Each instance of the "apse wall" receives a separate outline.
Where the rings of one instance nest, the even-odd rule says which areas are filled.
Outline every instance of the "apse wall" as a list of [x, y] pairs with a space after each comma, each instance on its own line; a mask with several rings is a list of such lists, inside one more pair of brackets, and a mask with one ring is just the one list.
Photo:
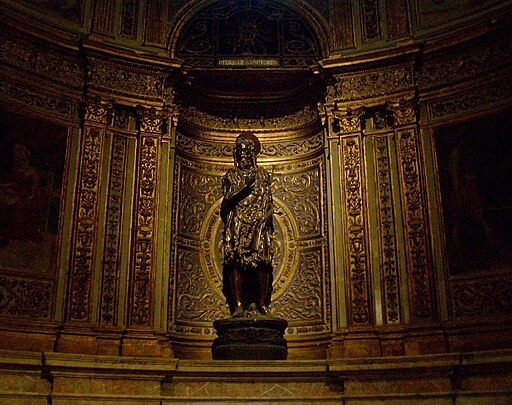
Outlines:
[[[1, 349], [7, 349], [135, 356], [205, 357], [212, 339], [211, 318], [227, 314], [219, 291], [217, 215], [220, 176], [231, 164], [231, 144], [239, 130], [254, 130], [263, 140], [262, 164], [273, 173], [281, 255], [276, 267], [275, 312], [292, 321], [288, 333], [292, 355], [305, 358], [409, 355], [510, 347], [510, 259], [497, 242], [492, 250], [466, 236], [458, 240], [460, 224], [452, 201], [462, 163], [484, 191], [478, 197], [493, 209], [493, 233], [484, 227], [472, 235], [499, 235], [506, 242], [509, 237], [498, 224], [507, 224], [508, 217], [494, 214], [507, 208], [507, 134], [512, 103], [510, 2], [432, 2], [420, 0], [413, 2], [296, 2], [316, 29], [328, 54], [311, 69], [324, 85], [319, 106], [292, 115], [250, 120], [215, 116], [183, 105], [174, 97], [179, 83], [188, 73], [180, 60], [170, 56], [184, 16], [190, 16], [208, 2], [193, 3], [188, 10], [184, 2], [78, 1], [39, 9], [35, 1], [3, 1], [0, 42], [2, 123], [12, 131], [2, 146], [12, 159], [2, 169], [3, 182], [0, 289]], [[467, 133], [470, 145], [454, 142]], [[466, 259], [483, 250], [478, 262]], [[487, 199], [490, 194], [504, 196], [502, 200]], [[14, 178], [21, 187], [12, 194]], [[495, 160], [503, 170], [491, 169]]]

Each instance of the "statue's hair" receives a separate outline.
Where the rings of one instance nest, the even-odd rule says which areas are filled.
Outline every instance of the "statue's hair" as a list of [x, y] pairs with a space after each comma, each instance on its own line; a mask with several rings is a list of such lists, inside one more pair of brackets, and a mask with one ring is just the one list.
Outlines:
[[261, 149], [261, 144], [259, 140], [254, 133], [250, 132], [243, 132], [241, 133], [240, 133], [236, 140], [235, 144], [237, 144], [243, 140], [250, 140], [253, 144], [255, 148], [255, 152], [257, 156], [260, 153]]

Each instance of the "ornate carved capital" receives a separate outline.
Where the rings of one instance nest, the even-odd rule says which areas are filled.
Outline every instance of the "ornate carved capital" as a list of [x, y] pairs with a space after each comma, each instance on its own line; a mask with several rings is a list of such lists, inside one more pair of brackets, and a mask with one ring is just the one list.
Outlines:
[[333, 123], [334, 130], [338, 133], [344, 134], [355, 133], [360, 132], [361, 128], [361, 120], [363, 115], [365, 111], [364, 107], [359, 107], [355, 109], [348, 107], [342, 110], [335, 107], [333, 112], [335, 119]]
[[394, 126], [402, 126], [416, 123], [418, 115], [418, 104], [415, 99], [410, 99], [401, 99], [397, 101], [388, 101], [386, 104], [389, 112], [391, 113], [394, 120]]
[[137, 108], [137, 114], [140, 132], [160, 134], [164, 131], [165, 125], [167, 122], [167, 116], [165, 110], [158, 110], [153, 107], [149, 108], [139, 105]]
[[93, 98], [89, 98], [84, 101], [84, 105], [85, 109], [84, 114], [84, 120], [89, 121], [96, 122], [106, 124], [109, 122], [113, 108], [112, 104], [103, 102], [101, 100], [98, 96]]

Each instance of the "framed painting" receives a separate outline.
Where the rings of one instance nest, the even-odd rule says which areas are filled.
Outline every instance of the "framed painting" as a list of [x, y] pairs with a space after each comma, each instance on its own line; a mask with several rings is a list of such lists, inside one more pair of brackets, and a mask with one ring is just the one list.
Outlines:
[[21, 272], [44, 276], [54, 275], [58, 250], [59, 219], [62, 202], [63, 180], [66, 152], [67, 128], [62, 126], [10, 112], [0, 111], [0, 271]]
[[434, 131], [445, 235], [447, 260], [450, 276], [477, 272], [504, 271], [512, 270], [512, 178], [512, 111], [502, 113], [449, 126], [439, 128]]

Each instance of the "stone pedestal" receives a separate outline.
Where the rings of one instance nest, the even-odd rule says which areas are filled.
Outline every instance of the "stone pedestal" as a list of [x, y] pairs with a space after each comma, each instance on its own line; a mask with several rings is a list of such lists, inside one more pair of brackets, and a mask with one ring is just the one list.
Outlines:
[[214, 321], [213, 325], [216, 331], [218, 336], [214, 341], [212, 345], [212, 355], [214, 360], [285, 360], [287, 357], [287, 343], [283, 336], [286, 328], [288, 324], [286, 320], [270, 317], [244, 318], [232, 318]]

